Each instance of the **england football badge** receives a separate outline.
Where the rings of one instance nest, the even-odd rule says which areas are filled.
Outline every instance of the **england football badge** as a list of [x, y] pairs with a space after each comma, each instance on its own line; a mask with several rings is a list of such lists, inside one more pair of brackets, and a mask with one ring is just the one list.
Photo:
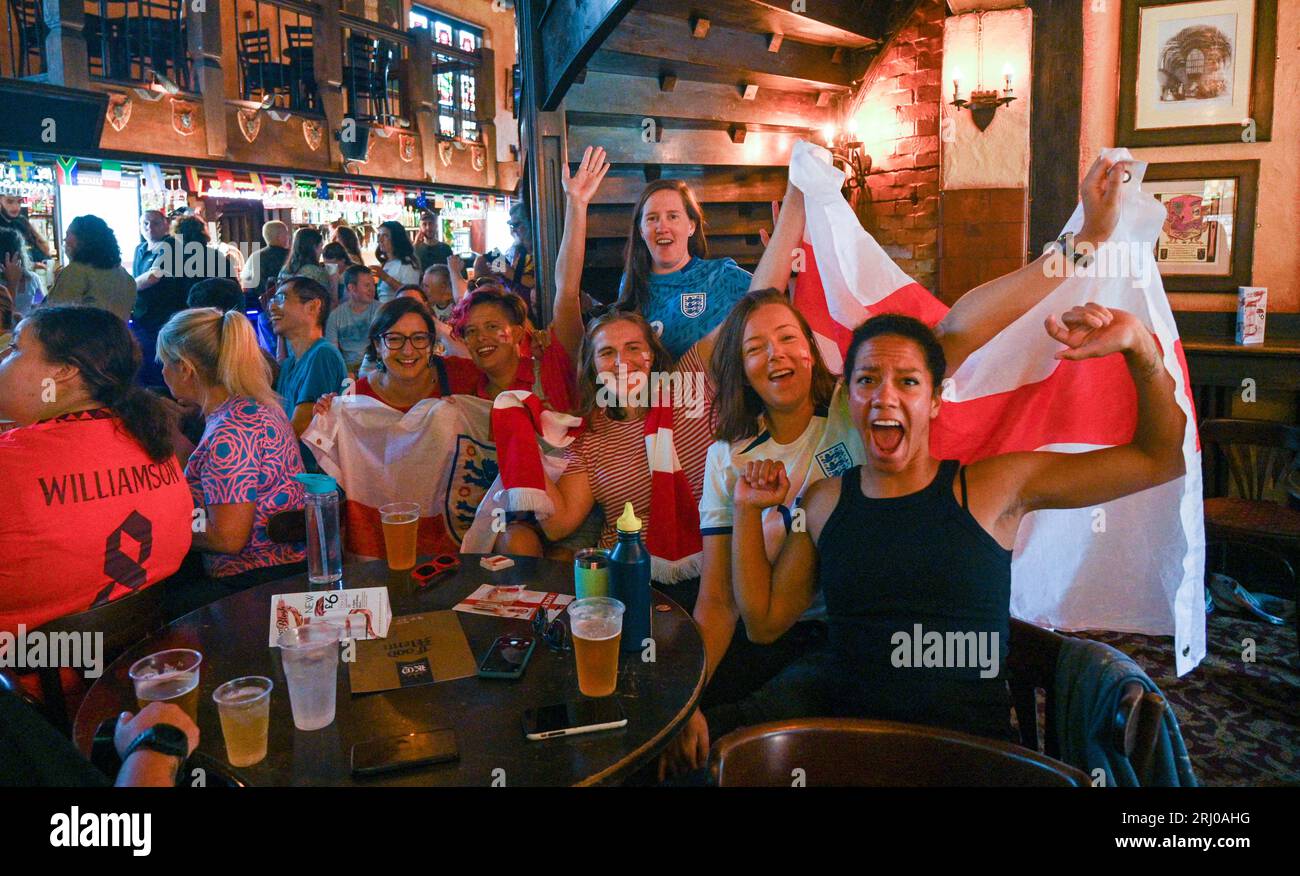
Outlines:
[[682, 313], [687, 317], [693, 319], [704, 313], [707, 305], [707, 293], [701, 292], [695, 293], [685, 293], [680, 296], [680, 308]]
[[473, 523], [478, 506], [483, 502], [486, 492], [496, 478], [498, 469], [494, 446], [476, 440], [467, 435], [461, 434], [458, 439], [452, 472], [448, 482], [445, 508], [447, 528], [458, 544]]
[[836, 477], [852, 466], [852, 458], [845, 444], [841, 442], [816, 454], [817, 461], [825, 477]]

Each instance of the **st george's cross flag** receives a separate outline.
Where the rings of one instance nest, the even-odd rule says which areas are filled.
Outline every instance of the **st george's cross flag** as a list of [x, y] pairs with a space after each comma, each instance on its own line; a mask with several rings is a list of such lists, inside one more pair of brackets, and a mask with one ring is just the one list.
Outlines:
[[[931, 451], [936, 458], [955, 458], [967, 463], [1013, 451], [1083, 452], [1129, 442], [1137, 423], [1136, 391], [1120, 354], [1077, 362], [1053, 359], [1060, 346], [1042, 327], [1047, 316], [1090, 301], [1131, 312], [1155, 333], [1186, 420], [1183, 447], [1187, 473], [1174, 481], [1092, 508], [1033, 511], [1021, 524], [1013, 556], [1011, 614], [1038, 625], [1065, 630], [1103, 629], [1174, 637], [1177, 673], [1188, 673], [1205, 656], [1204, 557], [1200, 448], [1186, 364], [1173, 315], [1154, 263], [1152, 248], [1165, 216], [1165, 208], [1139, 188], [1147, 164], [1136, 161], [1122, 192], [1120, 220], [1108, 244], [1088, 268], [1077, 269], [1068, 258], [1061, 259], [1067, 280], [963, 363], [944, 386], [941, 411], [931, 430]], [[825, 149], [800, 141], [793, 151], [789, 179], [805, 196], [804, 264], [796, 279], [794, 302], [808, 319], [829, 366], [841, 365], [851, 330], [871, 315], [904, 312], [934, 326], [948, 309], [903, 272], [864, 229], [841, 193], [843, 173], [829, 164]], [[1078, 231], [1084, 215], [1080, 203], [1065, 230]], [[1126, 149], [1109, 150], [1111, 160], [1133, 160]]]
[[336, 480], [346, 499], [341, 510], [345, 551], [354, 558], [384, 558], [386, 554], [378, 507], [393, 502], [417, 502], [421, 507], [416, 550], [421, 554], [453, 553], [474, 548], [462, 547], [498, 476], [496, 449], [489, 436], [490, 401], [461, 395], [440, 399], [425, 399], [404, 413], [368, 396], [345, 394], [335, 398], [328, 413], [316, 416], [302, 438], [324, 472]]

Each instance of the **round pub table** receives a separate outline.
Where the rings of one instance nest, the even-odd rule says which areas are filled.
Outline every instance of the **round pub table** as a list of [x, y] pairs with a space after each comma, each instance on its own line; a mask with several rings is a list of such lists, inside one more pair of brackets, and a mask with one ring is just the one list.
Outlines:
[[[391, 572], [383, 561], [348, 564], [339, 585], [310, 587], [305, 574], [282, 579], [231, 595], [169, 624], [116, 659], [90, 689], [78, 713], [73, 731], [79, 748], [88, 754], [96, 728], [105, 719], [137, 706], [127, 670], [139, 657], [170, 648], [191, 648], [203, 653], [198, 712], [201, 740], [193, 763], [205, 763], [248, 786], [560, 786], [616, 783], [655, 759], [686, 721], [697, 702], [704, 683], [705, 651], [695, 622], [682, 607], [655, 590], [653, 617], [654, 662], [644, 661], [642, 652], [621, 654], [616, 694], [629, 720], [624, 728], [532, 742], [524, 736], [522, 717], [526, 709], [580, 699], [573, 650], [558, 652], [539, 639], [522, 678], [515, 680], [465, 678], [369, 694], [351, 695], [347, 669], [340, 663], [335, 721], [324, 729], [306, 732], [295, 729], [278, 649], [268, 647], [270, 608], [273, 594], [387, 585], [394, 617], [450, 609], [484, 583], [522, 583], [530, 590], [573, 594], [572, 565], [543, 559], [515, 557], [515, 567], [494, 573], [479, 567], [479, 555], [465, 554], [460, 567], [423, 591], [414, 587], [407, 572]], [[228, 764], [213, 692], [222, 682], [251, 674], [273, 679], [267, 758], [254, 766], [235, 768]], [[360, 779], [351, 775], [350, 756], [353, 743], [439, 728], [455, 729], [459, 760]], [[499, 634], [532, 632], [529, 622], [456, 612], [477, 664]]]

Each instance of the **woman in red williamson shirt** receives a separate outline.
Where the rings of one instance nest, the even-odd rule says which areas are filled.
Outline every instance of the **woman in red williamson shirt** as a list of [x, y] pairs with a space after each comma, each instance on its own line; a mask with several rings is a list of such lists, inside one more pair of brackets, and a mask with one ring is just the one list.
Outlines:
[[0, 354], [0, 417], [19, 425], [0, 434], [0, 484], [4, 485], [6, 504], [0, 523], [0, 631], [16, 632], [20, 624], [31, 630], [64, 615], [80, 612], [153, 585], [176, 571], [190, 547], [193, 503], [172, 443], [172, 417], [165, 401], [133, 384], [142, 356], [124, 321], [106, 310], [80, 306], [42, 307], [18, 325], [12, 342]]

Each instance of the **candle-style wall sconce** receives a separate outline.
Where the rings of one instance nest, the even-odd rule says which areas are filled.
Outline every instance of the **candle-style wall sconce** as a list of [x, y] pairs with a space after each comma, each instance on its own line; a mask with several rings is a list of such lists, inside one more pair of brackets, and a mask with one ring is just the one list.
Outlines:
[[975, 124], [981, 132], [987, 129], [998, 109], [1016, 99], [1012, 86], [1012, 68], [1009, 63], [1004, 65], [1002, 71], [1004, 87], [1001, 92], [994, 89], [984, 89], [982, 81], [983, 64], [982, 51], [982, 32], [983, 12], [977, 19], [977, 87], [969, 93], [969, 98], [963, 98], [961, 92], [961, 73], [959, 69], [954, 69], [953, 85], [953, 98], [950, 104], [959, 109], [966, 108], [970, 110]]

